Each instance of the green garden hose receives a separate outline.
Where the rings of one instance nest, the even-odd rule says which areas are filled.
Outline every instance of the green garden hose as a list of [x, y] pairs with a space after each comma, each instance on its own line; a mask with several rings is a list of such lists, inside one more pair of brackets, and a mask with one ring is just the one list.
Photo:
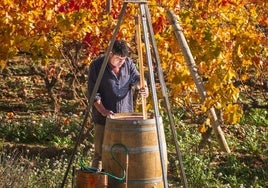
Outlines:
[[124, 148], [127, 158], [128, 156], [128, 150], [126, 146], [122, 144], [114, 144], [113, 146], [112, 144], [112, 148], [111, 146], [110, 152], [112, 156], [113, 160], [115, 160], [115, 162], [119, 165], [123, 172], [123, 176], [122, 177], [118, 177], [112, 174], [106, 172], [100, 171], [96, 170], [98, 169], [87, 167], [84, 161], [83, 162], [83, 158], [82, 160], [81, 158], [79, 162], [82, 170], [88, 172], [97, 174], [101, 174], [106, 175], [119, 181], [124, 181], [126, 177], [126, 171], [123, 166], [114, 155], [113, 151], [114, 147], [120, 147]]

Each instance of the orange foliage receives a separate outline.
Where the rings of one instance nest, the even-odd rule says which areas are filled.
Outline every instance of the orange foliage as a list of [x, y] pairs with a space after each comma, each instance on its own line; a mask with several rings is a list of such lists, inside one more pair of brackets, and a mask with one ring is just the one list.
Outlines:
[[[182, 27], [202, 78], [206, 80], [205, 84], [209, 99], [204, 105], [217, 106], [225, 112], [225, 120], [234, 123], [239, 120], [240, 115], [234, 116], [235, 112], [241, 114], [241, 109], [230, 105], [238, 102], [239, 90], [233, 86], [233, 81], [242, 78], [247, 78], [253, 69], [257, 75], [264, 75], [260, 71], [256, 64], [263, 65], [267, 64], [267, 37], [261, 29], [268, 26], [267, 15], [268, 4], [264, 1], [258, 0], [227, 0], [207, 1], [151, 0], [149, 4], [156, 41], [158, 45], [161, 61], [166, 80], [168, 84], [173, 105], [188, 105], [192, 102], [198, 102], [196, 88], [183, 58], [173, 31], [166, 14], [169, 9], [175, 10]], [[7, 61], [21, 51], [30, 53], [34, 59], [40, 59], [45, 60], [51, 58], [57, 59], [62, 58], [59, 50], [66, 41], [75, 40], [83, 42], [87, 48], [89, 62], [106, 49], [118, 20], [118, 16], [121, 10], [123, 1], [114, 1], [110, 15], [105, 10], [105, 2], [100, 0], [95, 1], [87, 0], [2, 0], [0, 4], [0, 65], [3, 70]], [[126, 40], [135, 52], [135, 23], [133, 17], [140, 12], [136, 3], [129, 3], [125, 17], [117, 37]], [[232, 118], [228, 116], [230, 108], [232, 112]], [[51, 69], [48, 74], [54, 74]]]

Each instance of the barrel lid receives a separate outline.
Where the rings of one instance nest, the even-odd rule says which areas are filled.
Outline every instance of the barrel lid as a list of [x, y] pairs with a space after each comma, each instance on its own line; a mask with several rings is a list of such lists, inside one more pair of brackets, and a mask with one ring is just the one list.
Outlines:
[[[148, 114], [148, 119], [143, 119], [143, 114], [141, 113], [117, 113], [113, 115], [115, 116], [107, 117], [106, 122], [106, 123], [121, 122], [132, 123], [130, 124], [138, 125], [153, 124], [155, 123], [155, 119], [154, 114]], [[162, 119], [159, 115], [160, 121], [162, 124]]]

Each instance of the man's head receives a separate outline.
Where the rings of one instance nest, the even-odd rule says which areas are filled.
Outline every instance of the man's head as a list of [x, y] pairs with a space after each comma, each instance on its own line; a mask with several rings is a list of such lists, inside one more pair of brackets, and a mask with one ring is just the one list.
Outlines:
[[113, 47], [112, 52], [113, 55], [117, 55], [122, 57], [126, 57], [129, 56], [129, 49], [126, 43], [122, 40], [116, 40], [114, 43]]
[[122, 40], [116, 40], [114, 43], [114, 45], [112, 51], [110, 55], [110, 64], [112, 67], [116, 67], [119, 68], [124, 64], [125, 60], [129, 54], [129, 49], [126, 43]]

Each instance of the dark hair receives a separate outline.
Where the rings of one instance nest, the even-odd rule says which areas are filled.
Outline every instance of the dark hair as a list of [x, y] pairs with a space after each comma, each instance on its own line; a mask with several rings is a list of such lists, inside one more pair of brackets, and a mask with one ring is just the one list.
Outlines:
[[129, 49], [126, 43], [124, 42], [126, 41], [120, 40], [116, 40], [114, 43], [112, 51], [113, 54], [116, 55], [123, 56], [121, 57], [129, 56]]

